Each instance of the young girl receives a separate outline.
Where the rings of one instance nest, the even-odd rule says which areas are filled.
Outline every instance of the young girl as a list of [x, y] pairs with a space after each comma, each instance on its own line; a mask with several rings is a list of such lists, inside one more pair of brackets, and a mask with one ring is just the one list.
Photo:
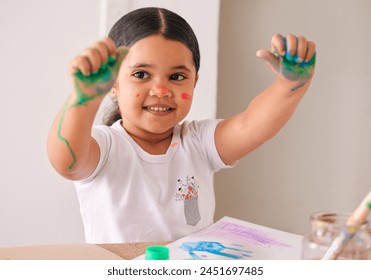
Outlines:
[[[272, 39], [272, 52], [265, 50], [258, 51], [257, 56], [267, 61], [276, 76], [276, 81], [264, 91], [253, 99], [245, 111], [225, 120], [205, 120], [180, 123], [190, 110], [200, 65], [198, 42], [192, 29], [184, 19], [170, 11], [158, 8], [143, 8], [132, 12], [121, 18], [113, 27], [107, 38], [94, 44], [73, 60], [69, 69], [73, 89], [67, 101], [53, 122], [48, 141], [48, 152], [51, 163], [60, 174], [66, 178], [75, 181], [85, 230], [86, 242], [91, 243], [115, 243], [149, 241], [171, 241], [199, 230], [213, 223], [215, 204], [212, 176], [213, 172], [232, 165], [275, 135], [288, 120], [307, 90], [314, 72], [315, 44], [302, 37], [274, 35]], [[116, 105], [106, 125], [93, 126], [93, 121], [103, 98], [109, 92]]]

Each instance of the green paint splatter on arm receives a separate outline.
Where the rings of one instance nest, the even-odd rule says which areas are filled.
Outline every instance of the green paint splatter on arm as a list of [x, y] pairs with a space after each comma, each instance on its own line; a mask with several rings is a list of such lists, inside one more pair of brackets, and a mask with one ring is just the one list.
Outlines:
[[67, 139], [62, 136], [61, 133], [62, 124], [64, 119], [65, 113], [68, 107], [68, 101], [67, 101], [64, 106], [59, 122], [58, 126], [58, 130], [57, 135], [60, 140], [64, 142], [68, 149], [71, 155], [73, 160], [68, 169], [71, 170], [76, 163], [76, 157]]
[[[68, 149], [70, 153], [72, 158], [72, 162], [67, 169], [71, 170], [76, 163], [76, 157], [70, 145], [68, 140], [61, 135], [61, 131], [67, 109], [72, 107], [76, 107], [82, 105], [86, 106], [88, 102], [107, 93], [111, 89], [119, 71], [121, 64], [123, 59], [128, 52], [127, 48], [118, 48], [119, 55], [119, 59], [110, 56], [105, 64], [102, 64], [98, 71], [87, 76], [83, 75], [81, 71], [77, 71], [74, 75], [74, 82], [76, 97], [76, 102], [69, 107], [68, 106], [68, 100], [65, 104], [58, 124], [58, 130], [57, 135], [60, 140], [64, 142]], [[81, 85], [88, 89], [92, 91], [89, 95], [81, 89]]]

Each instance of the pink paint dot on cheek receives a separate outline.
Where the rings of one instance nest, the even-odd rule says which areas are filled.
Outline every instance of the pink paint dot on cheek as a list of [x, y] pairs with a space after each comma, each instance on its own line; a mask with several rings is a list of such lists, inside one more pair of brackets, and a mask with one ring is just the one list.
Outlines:
[[190, 94], [186, 93], [182, 93], [181, 96], [182, 99], [185, 100], [191, 100], [192, 98], [192, 96]]
[[139, 97], [140, 95], [140, 93], [137, 93], [137, 92], [132, 95], [135, 97]]

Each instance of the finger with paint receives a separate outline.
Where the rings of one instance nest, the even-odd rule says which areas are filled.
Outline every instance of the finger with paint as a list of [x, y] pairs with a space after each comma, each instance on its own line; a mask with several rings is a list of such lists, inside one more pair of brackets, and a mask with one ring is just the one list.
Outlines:
[[295, 90], [304, 85], [307, 81], [311, 79], [314, 73], [316, 54], [316, 45], [302, 36], [297, 37], [291, 34], [290, 34], [285, 37], [279, 34], [275, 34], [272, 38], [271, 45], [271, 51], [262, 49], [257, 52], [257, 57], [264, 59], [278, 78], [291, 81], [300, 81], [296, 87], [291, 90]]
[[81, 105], [86, 105], [87, 102], [96, 98], [109, 92], [115, 81], [117, 76], [122, 62], [128, 52], [128, 48], [122, 47], [116, 49], [114, 42], [109, 37], [103, 40], [98, 42], [92, 47], [88, 48], [80, 55], [75, 58], [72, 62], [69, 71], [72, 78], [76, 94], [76, 101], [74, 106]]
[[116, 49], [115, 43], [113, 42], [111, 38], [107, 38], [97, 42], [93, 45], [85, 50], [72, 61], [70, 65], [69, 70], [70, 76], [79, 71], [85, 76], [89, 76], [92, 72], [96, 72], [99, 69], [101, 65], [107, 62], [110, 56], [115, 57]]

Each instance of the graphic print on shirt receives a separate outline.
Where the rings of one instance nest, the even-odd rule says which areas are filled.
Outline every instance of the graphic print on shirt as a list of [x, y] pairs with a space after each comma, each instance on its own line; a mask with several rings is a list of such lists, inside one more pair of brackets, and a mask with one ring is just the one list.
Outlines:
[[194, 176], [187, 175], [185, 180], [178, 179], [178, 183], [179, 187], [175, 195], [175, 199], [180, 202], [184, 202], [184, 214], [188, 225], [195, 226], [197, 225], [201, 218], [200, 216], [198, 204], [198, 190], [199, 186], [196, 183]]

